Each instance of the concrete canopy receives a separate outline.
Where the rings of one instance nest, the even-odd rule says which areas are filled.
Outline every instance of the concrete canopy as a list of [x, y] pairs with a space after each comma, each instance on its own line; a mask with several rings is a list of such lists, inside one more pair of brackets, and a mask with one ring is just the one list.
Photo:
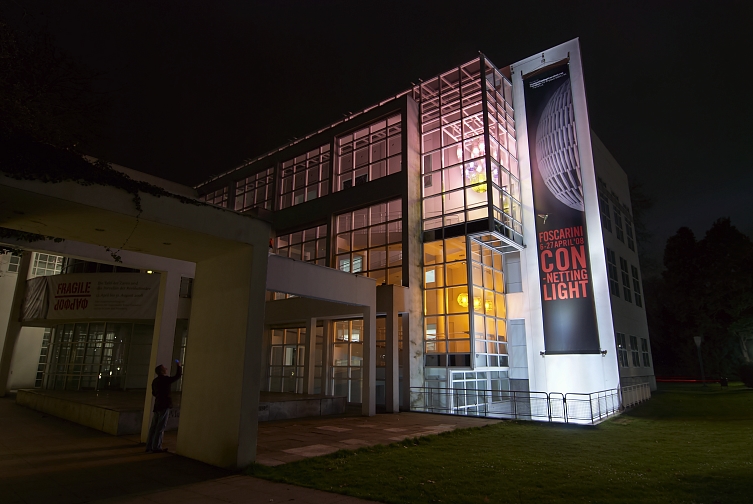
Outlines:
[[[221, 467], [241, 468], [255, 459], [259, 392], [259, 373], [262, 345], [265, 286], [270, 225], [259, 220], [183, 198], [139, 192], [138, 207], [132, 193], [115, 187], [95, 184], [86, 185], [71, 181], [45, 182], [13, 178], [0, 173], [0, 227], [96, 245], [196, 263], [187, 353], [194, 356], [184, 378], [177, 453]], [[179, 284], [181, 277], [162, 273], [150, 366], [169, 361], [173, 336], [162, 320], [165, 292]], [[144, 427], [148, 426], [152, 397], [146, 396]], [[4, 348], [3, 363], [7, 360]]]

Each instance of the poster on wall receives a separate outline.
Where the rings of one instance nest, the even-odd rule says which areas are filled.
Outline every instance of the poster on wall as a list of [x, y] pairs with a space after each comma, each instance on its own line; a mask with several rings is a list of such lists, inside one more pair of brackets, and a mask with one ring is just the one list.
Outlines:
[[566, 61], [522, 77], [523, 78], [536, 230], [545, 348], [546, 354], [587, 354], [600, 352], [587, 237], [581, 168], [575, 124], [569, 67]]
[[155, 318], [160, 284], [160, 275], [133, 273], [93, 273], [83, 274], [56, 275], [35, 278], [28, 281], [22, 313], [22, 317], [25, 322], [76, 320], [151, 320]]

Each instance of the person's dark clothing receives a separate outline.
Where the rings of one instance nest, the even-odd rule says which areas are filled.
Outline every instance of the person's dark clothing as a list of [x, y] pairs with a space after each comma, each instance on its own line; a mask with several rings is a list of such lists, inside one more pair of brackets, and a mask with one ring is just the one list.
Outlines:
[[153, 412], [163, 411], [164, 410], [172, 407], [172, 402], [170, 394], [171, 384], [181, 378], [182, 374], [182, 366], [177, 366], [176, 374], [172, 377], [163, 375], [157, 376], [152, 383], [152, 394], [155, 398]]

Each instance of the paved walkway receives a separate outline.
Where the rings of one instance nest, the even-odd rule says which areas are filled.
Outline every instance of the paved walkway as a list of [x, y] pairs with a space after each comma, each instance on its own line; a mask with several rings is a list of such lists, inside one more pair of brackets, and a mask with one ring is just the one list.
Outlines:
[[[0, 504], [35, 503], [75, 504], [92, 502], [133, 503], [267, 503], [273, 502], [354, 504], [368, 502], [359, 499], [262, 480], [229, 472], [173, 454], [146, 454], [138, 436], [113, 436], [19, 406], [10, 398], [0, 398]], [[387, 444], [409, 437], [434, 434], [458, 428], [484, 425], [495, 421], [480, 419], [412, 413], [367, 417], [351, 415], [260, 423], [257, 461], [271, 466], [333, 452], [339, 449], [355, 449], [366, 445]], [[164, 445], [172, 452], [175, 448], [176, 432], [167, 432]]]

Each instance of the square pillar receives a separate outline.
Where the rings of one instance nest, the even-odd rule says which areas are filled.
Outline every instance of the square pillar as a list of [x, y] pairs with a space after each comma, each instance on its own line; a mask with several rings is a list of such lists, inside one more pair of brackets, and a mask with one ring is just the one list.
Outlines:
[[310, 395], [314, 394], [315, 386], [316, 351], [316, 341], [317, 319], [311, 318], [307, 320], [306, 352], [304, 366], [304, 389], [305, 393]]
[[385, 404], [386, 412], [391, 413], [395, 413], [399, 412], [399, 348], [398, 337], [399, 333], [398, 326], [398, 313], [394, 303], [394, 296], [391, 296], [390, 304], [386, 313], [386, 355], [385, 384], [386, 388], [385, 395]]
[[362, 415], [367, 416], [374, 416], [376, 413], [376, 311], [375, 306], [363, 308], [364, 363], [362, 389]]
[[25, 295], [26, 285], [27, 278], [29, 274], [32, 253], [28, 251], [24, 251], [21, 256], [8, 319], [5, 328], [5, 337], [0, 343], [0, 397], [4, 397], [7, 393], [9, 373], [15, 347], [17, 341], [22, 328], [21, 323], [21, 311]]
[[407, 313], [404, 313], [402, 318], [403, 340], [403, 351], [401, 364], [403, 368], [402, 395], [402, 400], [400, 406], [401, 410], [406, 411], [410, 411], [410, 388], [411, 390], [410, 367], [411, 361], [409, 351], [410, 319], [411, 315]]
[[194, 284], [187, 350], [189, 363], [184, 372], [180, 423], [178, 432], [177, 449], [178, 454], [217, 466], [233, 469], [244, 468], [256, 459], [261, 356], [262, 357], [268, 248], [266, 240], [258, 240], [255, 245], [233, 245], [223, 254], [205, 259], [197, 263]]
[[176, 322], [178, 311], [181, 277], [179, 273], [160, 272], [160, 287], [156, 312], [148, 372], [149, 377], [145, 385], [146, 391], [144, 402], [144, 410], [142, 418], [141, 442], [146, 443], [151, 419], [154, 398], [151, 394], [151, 382], [156, 376], [154, 369], [159, 365], [165, 366], [172, 376], [175, 371], [172, 360]]
[[330, 395], [332, 392], [329, 378], [331, 373], [331, 350], [332, 324], [331, 320], [325, 320], [323, 328], [322, 357], [321, 391], [323, 395]]

